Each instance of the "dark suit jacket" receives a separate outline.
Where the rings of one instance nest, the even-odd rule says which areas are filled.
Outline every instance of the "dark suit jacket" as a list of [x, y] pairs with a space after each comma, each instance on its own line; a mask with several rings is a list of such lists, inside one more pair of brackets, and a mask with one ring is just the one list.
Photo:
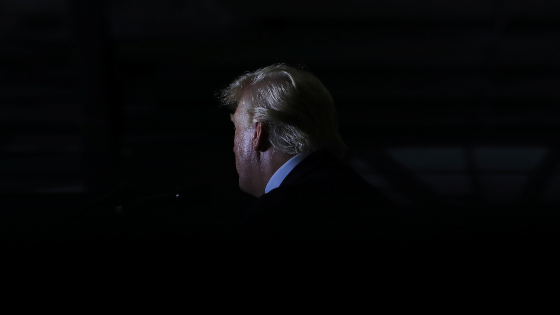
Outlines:
[[319, 261], [333, 263], [351, 259], [364, 262], [366, 258], [374, 256], [372, 252], [378, 247], [390, 248], [387, 238], [391, 239], [385, 226], [385, 219], [394, 215], [390, 201], [355, 172], [329, 152], [322, 150], [312, 154], [298, 164], [287, 176], [279, 187], [260, 197], [246, 213], [241, 223], [240, 231], [243, 236], [242, 242], [248, 247], [242, 255], [258, 261], [277, 262], [284, 264], [297, 261], [297, 265], [307, 264], [316, 266]]
[[279, 187], [260, 197], [247, 212], [241, 223], [241, 228], [249, 230], [272, 228], [276, 229], [289, 222], [306, 222], [307, 227], [319, 227], [324, 222], [335, 219], [341, 224], [346, 224], [350, 220], [361, 216], [384, 217], [391, 213], [387, 211], [391, 206], [390, 201], [355, 172], [344, 164], [328, 151], [322, 150], [312, 154], [302, 161], [288, 174]]

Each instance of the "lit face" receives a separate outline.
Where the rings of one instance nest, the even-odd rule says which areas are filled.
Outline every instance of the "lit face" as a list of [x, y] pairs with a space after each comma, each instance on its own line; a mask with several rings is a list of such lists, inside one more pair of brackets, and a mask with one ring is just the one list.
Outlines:
[[253, 152], [251, 143], [252, 137], [252, 128], [247, 125], [242, 106], [239, 105], [235, 113], [230, 117], [235, 126], [234, 145], [233, 149], [235, 156], [236, 167], [239, 177], [239, 185], [241, 190], [249, 194], [253, 195], [254, 187], [253, 177], [256, 167], [253, 162]]

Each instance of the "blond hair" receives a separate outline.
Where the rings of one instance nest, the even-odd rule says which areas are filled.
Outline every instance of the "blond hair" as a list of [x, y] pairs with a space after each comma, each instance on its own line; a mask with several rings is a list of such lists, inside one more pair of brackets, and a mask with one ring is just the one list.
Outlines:
[[309, 72], [291, 67], [284, 64], [274, 64], [240, 76], [219, 93], [223, 106], [228, 106], [232, 112], [236, 110], [243, 95], [249, 88], [254, 87], [248, 101], [245, 105], [248, 123], [262, 122], [268, 130], [271, 145], [276, 149], [287, 154], [308, 154], [321, 149], [327, 149], [341, 160], [348, 149], [339, 134], [338, 127], [338, 115], [331, 95], [318, 78]]

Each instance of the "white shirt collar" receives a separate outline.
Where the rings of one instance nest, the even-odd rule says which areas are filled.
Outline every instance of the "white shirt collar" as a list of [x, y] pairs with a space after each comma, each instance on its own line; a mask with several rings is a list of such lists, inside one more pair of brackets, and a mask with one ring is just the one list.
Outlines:
[[285, 178], [293, 169], [297, 165], [304, 159], [309, 155], [297, 154], [289, 160], [276, 171], [270, 179], [265, 189], [265, 194], [274, 189], [280, 186], [280, 185]]

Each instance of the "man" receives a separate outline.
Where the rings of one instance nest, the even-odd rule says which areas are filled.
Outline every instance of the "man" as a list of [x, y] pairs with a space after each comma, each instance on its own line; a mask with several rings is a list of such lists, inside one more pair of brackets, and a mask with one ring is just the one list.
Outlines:
[[347, 149], [338, 132], [338, 115], [331, 95], [319, 80], [311, 73], [281, 64], [275, 64], [241, 76], [221, 92], [223, 103], [235, 113], [230, 117], [235, 127], [234, 150], [240, 189], [258, 199], [246, 213], [240, 228], [246, 244], [251, 244], [248, 252], [263, 257], [270, 254], [290, 260], [295, 255], [318, 256], [331, 255], [342, 248], [367, 255], [373, 242], [380, 236], [382, 225], [378, 219], [390, 215], [390, 201], [342, 162]]

